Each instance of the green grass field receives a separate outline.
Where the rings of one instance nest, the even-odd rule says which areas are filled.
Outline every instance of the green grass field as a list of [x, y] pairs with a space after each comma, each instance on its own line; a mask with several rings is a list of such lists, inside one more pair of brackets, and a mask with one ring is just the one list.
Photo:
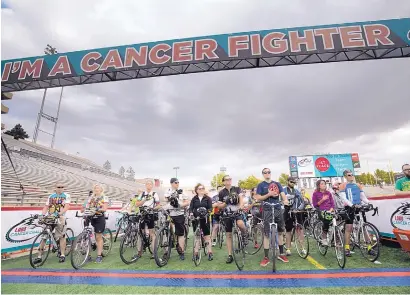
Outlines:
[[[241, 293], [245, 294], [256, 293], [352, 293], [393, 293], [400, 294], [409, 292], [407, 287], [382, 287], [372, 288], [368, 287], [294, 288], [219, 288], [195, 288], [122, 286], [78, 285], [12, 284], [3, 283], [1, 292], [5, 294], [18, 293], [29, 293], [33, 294], [50, 293], [115, 293], [119, 294], [134, 293], [173, 293], [177, 294], [188, 293]], [[237, 270], [235, 264], [225, 264], [226, 248], [214, 248], [214, 261], [208, 261], [204, 259], [199, 267], [195, 267], [191, 259], [191, 245], [189, 244], [185, 261], [180, 261], [174, 254], [167, 266], [163, 267], [162, 270], [233, 271]], [[384, 246], [381, 251], [380, 264], [376, 264], [366, 261], [358, 251], [347, 261], [346, 268], [374, 268], [381, 267], [386, 268], [409, 267], [410, 263], [410, 257], [399, 249]], [[106, 269], [143, 270], [159, 270], [154, 260], [150, 259], [147, 253], [133, 265], [124, 265], [119, 256], [119, 242], [114, 244], [109, 256], [105, 258], [102, 264], [90, 263], [86, 265], [84, 269]], [[278, 270], [310, 270], [317, 269], [314, 265], [298, 256], [294, 248], [293, 254], [289, 259], [290, 263], [277, 262]], [[330, 249], [325, 257], [318, 252], [315, 243], [310, 248], [310, 256], [327, 269], [339, 269], [335, 257], [334, 250]], [[2, 270], [17, 268], [30, 268], [28, 256], [2, 261]], [[262, 255], [262, 250], [254, 256], [247, 256], [245, 270], [263, 270], [259, 265]], [[51, 254], [43, 268], [72, 269], [69, 259], [61, 265], [55, 256]]]

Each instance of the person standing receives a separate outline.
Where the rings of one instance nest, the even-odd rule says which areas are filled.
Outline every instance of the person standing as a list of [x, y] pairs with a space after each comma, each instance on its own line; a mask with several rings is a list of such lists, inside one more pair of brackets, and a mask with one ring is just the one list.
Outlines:
[[184, 250], [185, 248], [185, 208], [189, 206], [189, 201], [187, 196], [183, 194], [183, 190], [179, 188], [179, 180], [176, 178], [171, 178], [170, 181], [171, 187], [164, 195], [167, 202], [166, 208], [170, 210], [170, 215], [172, 219], [175, 226], [175, 234], [178, 238], [178, 244], [177, 249], [180, 259], [181, 260], [185, 260]]
[[320, 210], [319, 217], [323, 224], [322, 229], [322, 238], [321, 242], [323, 246], [328, 246], [327, 238], [327, 234], [330, 226], [330, 222], [333, 220], [333, 217], [326, 214], [326, 211], [333, 212], [335, 209], [335, 204], [331, 193], [327, 189], [327, 183], [323, 180], [318, 180], [316, 183], [316, 189], [312, 197], [312, 201], [314, 208], [318, 208]]
[[274, 216], [272, 215], [273, 209], [271, 205], [263, 205], [263, 202], [274, 204], [280, 204], [281, 200], [284, 206], [289, 205], [288, 201], [281, 184], [271, 179], [271, 170], [265, 167], [262, 171], [264, 181], [258, 184], [256, 192], [255, 199], [262, 202], [262, 206], [264, 230], [264, 237], [263, 241], [264, 253], [264, 257], [261, 262], [260, 265], [264, 267], [270, 263], [269, 254], [269, 243], [270, 227], [269, 223], [271, 223], [273, 218], [275, 218], [277, 224], [278, 236], [279, 254], [278, 259], [286, 263], [289, 262], [284, 252], [283, 233], [285, 231], [284, 214], [284, 209], [276, 210], [274, 212]]

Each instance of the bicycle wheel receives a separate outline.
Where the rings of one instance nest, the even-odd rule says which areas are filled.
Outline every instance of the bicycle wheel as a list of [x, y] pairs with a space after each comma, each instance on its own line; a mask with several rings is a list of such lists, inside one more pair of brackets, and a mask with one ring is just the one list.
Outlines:
[[137, 232], [134, 227], [129, 227], [125, 233], [125, 234], [121, 241], [120, 248], [120, 257], [122, 261], [126, 264], [131, 264], [135, 262], [139, 259], [139, 255], [138, 257], [140, 247], [137, 245], [142, 243], [141, 239], [140, 241], [140, 236]]
[[276, 272], [276, 266], [277, 254], [276, 235], [277, 235], [276, 231], [276, 227], [273, 225], [271, 226], [270, 237], [270, 250], [272, 253], [272, 271], [275, 272]]
[[169, 229], [165, 226], [156, 232], [156, 235], [154, 247], [154, 258], [156, 263], [159, 267], [163, 267], [167, 264], [170, 257], [171, 250], [172, 236], [171, 231], [170, 233]]
[[221, 223], [219, 226], [217, 237], [218, 241], [218, 245], [220, 249], [222, 248], [224, 240], [226, 236], [226, 233], [225, 228]]
[[367, 222], [363, 224], [362, 228], [360, 228], [358, 236], [358, 241], [359, 247], [363, 257], [372, 262], [376, 261], [380, 254], [380, 238], [378, 230], [373, 224]]
[[238, 270], [243, 270], [245, 262], [245, 252], [243, 247], [242, 238], [241, 234], [239, 233], [237, 229], [235, 229], [232, 234], [232, 238], [233, 252], [232, 250], [234, 260], [236, 265], [237, 265]]
[[322, 231], [323, 223], [320, 221], [319, 221], [315, 224], [314, 231], [313, 229], [315, 239], [316, 239], [319, 252], [324, 256], [326, 255], [328, 248], [328, 246], [323, 245], [322, 242]]
[[298, 253], [301, 258], [306, 259], [309, 254], [309, 239], [301, 224], [297, 224], [295, 228], [293, 228], [292, 233], [293, 238], [294, 236], [295, 244]]
[[120, 219], [122, 220], [120, 220], [118, 228], [117, 228], [114, 240], [114, 244], [116, 242], [118, 237], [120, 233], [120, 232], [125, 233], [126, 228], [127, 230], [128, 225], [128, 221], [122, 218]]
[[[199, 266], [201, 261], [202, 253], [201, 255], [201, 250], [202, 242], [201, 237], [200, 230], [196, 230], [193, 239], [193, 250], [192, 248], [193, 254], [193, 259], [195, 266]], [[198, 252], [196, 254], [195, 251], [196, 247], [198, 250]]]
[[80, 269], [88, 260], [91, 248], [91, 241], [88, 233], [86, 232], [81, 232], [75, 239], [72, 245], [71, 261], [71, 265], [72, 265], [74, 269]]
[[74, 239], [74, 233], [72, 229], [71, 228], [67, 228], [66, 231], [66, 241], [65, 256], [68, 256], [71, 252], [72, 246]]
[[112, 231], [108, 228], [107, 227], [104, 231], [103, 236], [103, 247], [102, 256], [105, 257], [109, 254], [112, 248], [112, 244], [113, 238]]
[[346, 257], [344, 245], [344, 235], [342, 235], [340, 228], [336, 227], [334, 227], [333, 239], [335, 250], [336, 257], [339, 267], [343, 269], [345, 266], [346, 261]]
[[[37, 235], [33, 242], [31, 247], [29, 256], [30, 264], [33, 268], [37, 268], [42, 266], [46, 261], [49, 255], [51, 248], [52, 244], [51, 240], [51, 236], [47, 231], [43, 231], [43, 232]], [[44, 246], [42, 254], [39, 256], [39, 251], [35, 251], [39, 249], [40, 244], [43, 240]], [[38, 262], [34, 261], [38, 258], [42, 259]]]
[[245, 248], [245, 253], [251, 255], [253, 255], [259, 252], [262, 247], [263, 243], [263, 237], [264, 235], [262, 226], [258, 224], [258, 225], [252, 227], [250, 232], [249, 239], [248, 243]]

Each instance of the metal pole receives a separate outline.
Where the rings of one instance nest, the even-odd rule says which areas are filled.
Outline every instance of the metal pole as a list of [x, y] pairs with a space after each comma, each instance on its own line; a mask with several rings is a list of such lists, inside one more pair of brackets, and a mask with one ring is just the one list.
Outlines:
[[56, 130], [59, 117], [59, 114], [61, 102], [63, 94], [63, 91], [64, 87], [61, 87], [61, 91], [59, 101], [57, 112], [56, 120], [54, 126], [53, 136], [52, 139], [51, 148], [55, 147], [54, 146]]
[[47, 87], [44, 91], [42, 102], [41, 106], [40, 111], [38, 114], [38, 116], [36, 126], [34, 132], [33, 138], [33, 142], [36, 143], [37, 141], [38, 134], [38, 130], [40, 126], [41, 120], [41, 115], [43, 112], [44, 105], [47, 91]]

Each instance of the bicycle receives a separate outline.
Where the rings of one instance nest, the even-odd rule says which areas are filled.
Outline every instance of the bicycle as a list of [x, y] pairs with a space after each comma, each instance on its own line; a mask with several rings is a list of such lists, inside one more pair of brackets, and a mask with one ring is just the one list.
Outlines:
[[[39, 227], [43, 227], [42, 232], [36, 236], [33, 242], [31, 247], [29, 256], [30, 264], [33, 268], [37, 268], [43, 266], [49, 255], [51, 249], [53, 254], [57, 252], [57, 257], [60, 257], [61, 253], [60, 248], [60, 242], [55, 240], [53, 231], [54, 231], [56, 226], [60, 223], [60, 219], [53, 216], [47, 216], [35, 223], [34, 224], [35, 220], [39, 219], [39, 215], [35, 214], [30, 216], [32, 220], [31, 225], [32, 228]], [[71, 228], [67, 228], [65, 236], [66, 236], [66, 243], [65, 256], [68, 256], [70, 253], [72, 248], [72, 244], [74, 237], [74, 233]], [[34, 257], [36, 252], [36, 248], [42, 244], [43, 242], [43, 247], [47, 248], [46, 250], [38, 248], [38, 251], [42, 251], [42, 255], [46, 255], [43, 257]], [[37, 258], [41, 258], [41, 262], [34, 263]]]
[[[297, 213], [303, 213], [306, 211], [302, 211], [294, 210], [289, 212], [290, 215], [291, 213], [291, 217], [293, 220], [293, 227], [291, 235], [291, 239], [295, 244], [296, 249], [298, 253], [301, 258], [306, 259], [309, 254], [309, 241], [308, 234], [304, 231], [304, 227], [299, 223], [297, 217]], [[300, 243], [302, 238], [304, 243]]]
[[[245, 253], [250, 255], [254, 255], [259, 252], [262, 247], [264, 234], [263, 233], [263, 223], [262, 219], [254, 215], [248, 213], [248, 217], [246, 225], [247, 225], [247, 231], [249, 234], [248, 242], [245, 248]], [[254, 219], [256, 220], [256, 224], [254, 224]]]
[[346, 261], [345, 245], [344, 240], [344, 236], [337, 223], [338, 214], [342, 215], [346, 213], [342, 210], [337, 213], [334, 210], [333, 212], [327, 211], [322, 211], [324, 218], [331, 221], [330, 226], [328, 232], [326, 236], [326, 244], [323, 244], [322, 238], [323, 228], [323, 222], [321, 221], [317, 222], [314, 228], [315, 236], [317, 241], [317, 245], [320, 253], [325, 256], [329, 247], [334, 247], [335, 249], [336, 260], [337, 260], [339, 267], [343, 269], [345, 266]]
[[[208, 255], [208, 247], [207, 249], [208, 244], [209, 243], [205, 242], [204, 235], [200, 225], [200, 221], [201, 217], [197, 217], [190, 221], [196, 221], [197, 223], [197, 227], [194, 234], [193, 245], [193, 260], [195, 265], [198, 266], [200, 265], [202, 254], [201, 256], [201, 251], [203, 248], [204, 254], [204, 255]], [[201, 218], [205, 218], [206, 221], [209, 222], [209, 214], [206, 214], [206, 216]], [[195, 253], [195, 249], [199, 249], [197, 253]]]
[[118, 225], [114, 240], [114, 244], [117, 240], [117, 236], [118, 237], [120, 232], [125, 233], [125, 229], [127, 228], [128, 224], [128, 213], [126, 212], [118, 211], [114, 211], [117, 213], [122, 214], [121, 218], [118, 221]]
[[303, 227], [305, 231], [305, 233], [316, 240], [316, 238], [314, 235], [314, 228], [317, 222], [319, 222], [318, 213], [318, 211], [314, 208], [308, 208], [306, 209], [307, 215], [307, 217], [304, 222]]
[[[371, 262], [376, 261], [380, 255], [380, 235], [379, 231], [376, 226], [366, 221], [365, 217], [365, 213], [373, 211], [372, 217], [378, 214], [378, 207], [374, 208], [371, 204], [367, 205], [358, 206], [354, 208], [348, 208], [348, 210], [354, 210], [354, 214], [353, 227], [350, 238], [350, 249], [353, 250], [358, 247], [363, 257]], [[345, 229], [345, 221], [341, 221], [338, 225], [342, 232], [344, 233]]]
[[218, 226], [217, 237], [217, 244], [221, 250], [224, 240], [226, 237], [226, 230], [224, 222], [222, 216], [220, 216], [219, 227]]
[[248, 241], [244, 241], [244, 237], [242, 235], [242, 231], [238, 228], [236, 220], [237, 217], [242, 217], [243, 213], [242, 210], [239, 210], [235, 212], [229, 211], [225, 211], [220, 219], [226, 219], [230, 220], [233, 224], [232, 231], [232, 252], [234, 260], [238, 270], [243, 270], [245, 263], [245, 246]]
[[[91, 250], [94, 251], [97, 249], [93, 227], [91, 225], [91, 220], [96, 217], [95, 212], [91, 212], [91, 214], [84, 213], [83, 215], [79, 215], [77, 210], [75, 217], [80, 218], [84, 218], [84, 227], [82, 232], [77, 236], [72, 245], [73, 252], [71, 255], [71, 264], [74, 269], [79, 269], [85, 265], [91, 258], [90, 254]], [[112, 246], [112, 242], [113, 238], [111, 230], [108, 228], [106, 228], [102, 236], [103, 240], [103, 247], [102, 256], [105, 257], [110, 253]], [[74, 254], [79, 254], [85, 256], [77, 262], [74, 257], [77, 256]], [[107, 220], [108, 216], [103, 217]]]
[[[267, 202], [263, 202], [262, 205], [271, 207], [272, 211], [272, 222], [269, 222], [269, 244], [270, 250], [272, 253], [272, 271], [276, 273], [276, 262], [278, 255], [279, 237], [278, 235], [277, 224], [275, 221], [275, 210], [277, 210], [281, 211], [282, 207], [281, 203], [273, 204]], [[265, 209], [263, 209], [263, 214], [265, 214]]]
[[[156, 231], [156, 236], [154, 246], [154, 258], [156, 263], [159, 267], [163, 267], [167, 264], [171, 254], [171, 248], [174, 243], [174, 236], [172, 228], [172, 220], [169, 214], [169, 210], [162, 210], [164, 218], [163, 223], [161, 228]], [[159, 258], [161, 249], [164, 249], [165, 252]]]

